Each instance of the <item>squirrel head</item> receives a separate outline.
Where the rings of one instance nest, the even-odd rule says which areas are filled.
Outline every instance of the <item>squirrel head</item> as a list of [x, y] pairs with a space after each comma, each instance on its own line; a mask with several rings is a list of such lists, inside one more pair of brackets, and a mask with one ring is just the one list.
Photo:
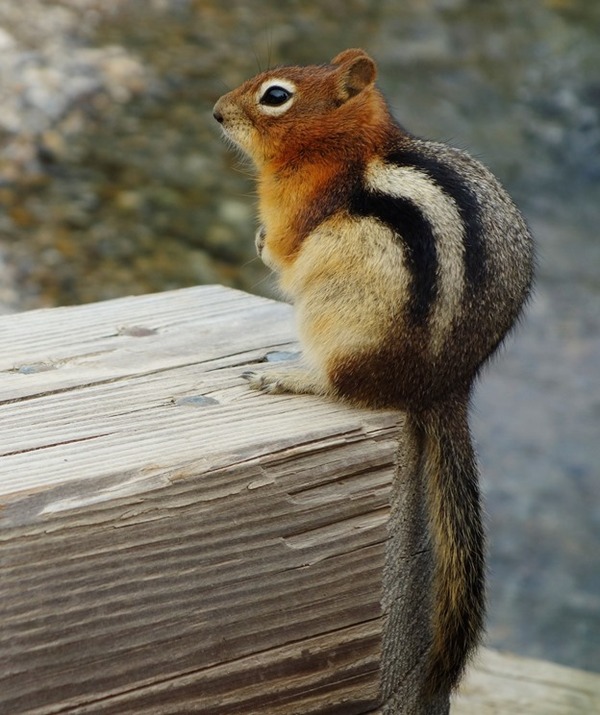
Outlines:
[[351, 160], [384, 133], [382, 129], [388, 126], [390, 120], [385, 101], [375, 86], [377, 71], [375, 63], [362, 49], [349, 49], [340, 53], [327, 64], [319, 65], [280, 67], [261, 73], [219, 99], [215, 105], [213, 115], [221, 125], [226, 136], [254, 161], [259, 170], [270, 164], [274, 168], [323, 157], [344, 157]]

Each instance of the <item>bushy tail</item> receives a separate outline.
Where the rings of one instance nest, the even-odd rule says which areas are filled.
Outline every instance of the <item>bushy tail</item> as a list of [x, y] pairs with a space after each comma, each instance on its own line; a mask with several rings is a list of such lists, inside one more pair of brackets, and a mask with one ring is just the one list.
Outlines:
[[408, 414], [408, 422], [419, 447], [421, 477], [425, 480], [431, 537], [434, 549], [434, 588], [432, 606], [432, 628], [433, 636], [424, 688], [424, 695], [433, 695], [453, 689], [458, 683], [471, 653], [477, 645], [482, 630], [485, 606], [484, 582], [485, 578], [485, 539], [482, 525], [477, 466], [468, 424], [468, 396], [452, 399], [425, 411]]

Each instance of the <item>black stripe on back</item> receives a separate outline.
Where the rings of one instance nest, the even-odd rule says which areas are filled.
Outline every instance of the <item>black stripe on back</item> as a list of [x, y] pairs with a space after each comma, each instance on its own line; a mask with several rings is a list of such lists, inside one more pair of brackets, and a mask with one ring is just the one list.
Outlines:
[[467, 286], [473, 291], [485, 281], [487, 272], [486, 253], [480, 206], [475, 194], [460, 173], [443, 161], [426, 156], [419, 152], [408, 149], [390, 153], [386, 157], [387, 162], [403, 167], [413, 167], [421, 170], [429, 176], [439, 188], [455, 202], [464, 226], [465, 266], [465, 278]]
[[437, 295], [437, 256], [434, 233], [430, 224], [419, 208], [411, 200], [393, 196], [359, 187], [351, 195], [349, 207], [350, 213], [357, 216], [374, 218], [382, 222], [394, 232], [405, 246], [405, 259], [412, 278], [411, 298], [408, 305], [410, 318], [419, 326], [425, 323]]

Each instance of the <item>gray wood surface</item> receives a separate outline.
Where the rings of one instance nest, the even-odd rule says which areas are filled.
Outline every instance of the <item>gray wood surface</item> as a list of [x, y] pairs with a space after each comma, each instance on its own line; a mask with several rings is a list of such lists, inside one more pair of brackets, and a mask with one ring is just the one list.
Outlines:
[[598, 715], [600, 711], [600, 675], [562, 666], [544, 661], [520, 657], [512, 654], [496, 652], [488, 649], [481, 649], [467, 675], [451, 708], [452, 715]]
[[382, 630], [381, 594], [399, 415], [355, 410], [312, 397], [267, 396], [249, 391], [239, 373], [266, 355], [294, 348], [290, 307], [215, 286], [91, 305], [8, 316], [0, 322], [0, 541], [0, 712], [129, 712], [276, 713], [367, 712], [378, 705]]

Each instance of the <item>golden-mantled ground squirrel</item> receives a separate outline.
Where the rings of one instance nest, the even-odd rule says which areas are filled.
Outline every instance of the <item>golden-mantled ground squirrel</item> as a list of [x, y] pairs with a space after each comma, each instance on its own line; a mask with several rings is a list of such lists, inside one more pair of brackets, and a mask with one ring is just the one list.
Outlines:
[[484, 614], [484, 544], [476, 462], [467, 421], [470, 395], [476, 374], [514, 324], [530, 291], [533, 260], [532, 241], [524, 220], [501, 185], [485, 167], [460, 150], [414, 137], [394, 122], [383, 96], [375, 86], [376, 63], [361, 49], [349, 49], [321, 66], [279, 67], [262, 73], [220, 98], [213, 114], [227, 136], [252, 159], [258, 171], [260, 227], [256, 246], [265, 263], [279, 273], [280, 287], [295, 303], [304, 366], [245, 374], [251, 387], [267, 392], [311, 393], [345, 399], [363, 406], [400, 408], [406, 412], [406, 433], [419, 457], [414, 472], [427, 483], [428, 510], [436, 563], [432, 637], [425, 693], [436, 694], [455, 687], [480, 636]]

